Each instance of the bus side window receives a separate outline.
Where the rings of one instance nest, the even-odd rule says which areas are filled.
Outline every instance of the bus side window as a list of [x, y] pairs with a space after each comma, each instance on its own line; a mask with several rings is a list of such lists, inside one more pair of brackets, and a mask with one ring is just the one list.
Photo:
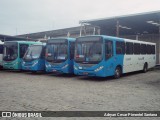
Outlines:
[[139, 55], [141, 50], [140, 49], [140, 44], [138, 43], [134, 43], [134, 54], [138, 55], [138, 53]]
[[155, 54], [155, 45], [152, 45], [152, 50], [151, 48], [152, 54]]
[[152, 45], [147, 45], [147, 54], [152, 54]]
[[133, 43], [129, 42], [126, 42], [126, 54], [129, 55], [133, 54]]
[[146, 54], [147, 53], [146, 48], [146, 44], [141, 44], [141, 48], [140, 46], [141, 50], [141, 54]]
[[106, 50], [106, 60], [112, 57], [113, 55], [113, 42], [111, 41], [106, 41], [105, 48], [106, 48], [105, 52]]
[[74, 42], [70, 42], [70, 59], [74, 59], [74, 55], [75, 47], [75, 43]]
[[123, 42], [117, 41], [116, 44], [116, 54], [125, 54], [125, 43]]
[[20, 58], [24, 58], [23, 57], [29, 45], [24, 44], [20, 44]]

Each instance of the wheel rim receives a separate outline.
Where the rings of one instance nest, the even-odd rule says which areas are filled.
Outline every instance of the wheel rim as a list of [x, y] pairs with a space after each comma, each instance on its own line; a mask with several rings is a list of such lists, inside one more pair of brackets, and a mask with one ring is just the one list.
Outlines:
[[148, 71], [147, 70], [147, 66], [145, 64], [144, 68], [144, 72]]
[[119, 69], [116, 69], [115, 74], [116, 78], [119, 78], [120, 74], [120, 73]]
[[146, 73], [147, 69], [146, 66], [144, 70]]

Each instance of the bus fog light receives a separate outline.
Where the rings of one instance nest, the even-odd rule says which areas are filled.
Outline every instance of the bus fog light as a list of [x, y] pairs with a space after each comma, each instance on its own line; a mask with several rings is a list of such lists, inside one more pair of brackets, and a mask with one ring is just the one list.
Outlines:
[[79, 69], [74, 65], [74, 69], [77, 70]]
[[46, 68], [51, 67], [51, 65], [50, 64], [46, 64]]
[[17, 62], [16, 62], [12, 65], [15, 66], [19, 63]]
[[79, 68], [80, 69], [82, 69], [81, 65]]
[[39, 61], [35, 61], [32, 65], [33, 66], [35, 66], [38, 62]]
[[101, 66], [93, 71], [97, 72], [103, 69], [104, 67], [105, 66]]
[[63, 69], [68, 67], [68, 64], [67, 64], [63, 66], [62, 69]]

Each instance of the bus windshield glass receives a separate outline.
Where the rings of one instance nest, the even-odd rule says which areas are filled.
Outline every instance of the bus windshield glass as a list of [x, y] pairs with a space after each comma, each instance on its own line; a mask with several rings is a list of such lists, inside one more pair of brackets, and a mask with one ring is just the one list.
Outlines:
[[81, 38], [77, 39], [75, 47], [76, 47], [75, 50], [75, 61], [78, 63], [82, 63], [87, 64], [87, 63], [91, 64], [95, 64], [100, 62], [102, 59], [102, 39], [99, 37], [86, 37], [85, 39]]
[[33, 45], [29, 47], [28, 48], [23, 58], [23, 59], [27, 61], [34, 60], [40, 58], [42, 50], [42, 45]]
[[0, 44], [0, 54], [3, 54], [3, 45]]
[[4, 44], [4, 49], [3, 60], [6, 61], [11, 61], [15, 60], [18, 56], [18, 43], [12, 42], [8, 42]]
[[67, 49], [68, 45], [66, 40], [51, 40], [51, 42], [49, 41], [46, 47], [46, 59], [49, 63], [50, 62], [58, 63], [66, 61], [68, 56], [67, 51]]

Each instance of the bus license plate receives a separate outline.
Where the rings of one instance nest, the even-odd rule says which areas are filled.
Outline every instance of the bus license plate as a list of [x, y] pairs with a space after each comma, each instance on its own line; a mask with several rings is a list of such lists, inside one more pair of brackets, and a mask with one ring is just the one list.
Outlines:
[[88, 75], [88, 73], [86, 72], [83, 73], [84, 75]]

